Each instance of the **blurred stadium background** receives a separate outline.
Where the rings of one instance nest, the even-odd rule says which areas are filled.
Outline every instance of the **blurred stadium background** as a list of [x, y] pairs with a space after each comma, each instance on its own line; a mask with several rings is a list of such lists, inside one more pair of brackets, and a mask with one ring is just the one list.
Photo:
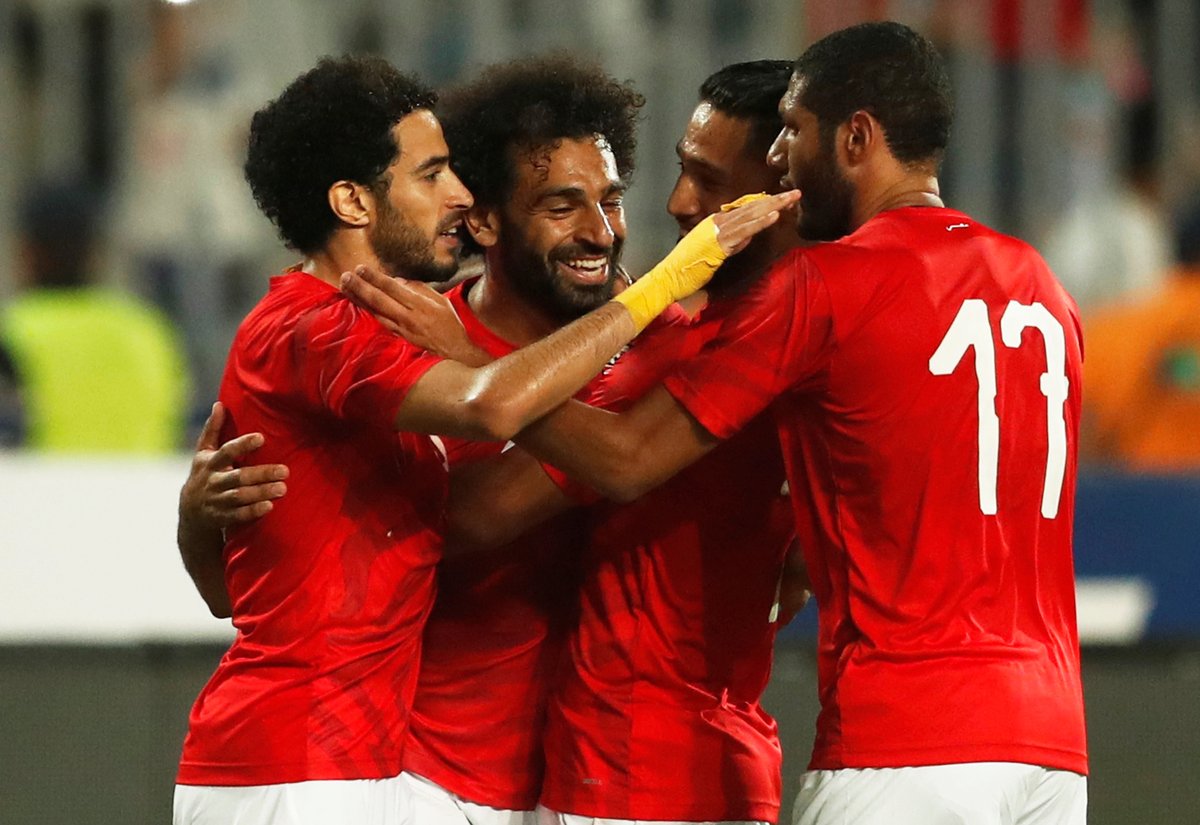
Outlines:
[[[958, 95], [958, 120], [943, 180], [948, 202], [1041, 248], [1082, 306], [1089, 336], [1112, 341], [1113, 367], [1088, 384], [1085, 460], [1078, 496], [1076, 555], [1092, 767], [1090, 821], [1098, 825], [1200, 822], [1200, 607], [1200, 295], [1200, 254], [1181, 267], [1178, 249], [1195, 256], [1200, 175], [1200, 4], [1192, 0], [273, 0], [0, 0], [0, 345], [28, 285], [24, 240], [41, 225], [67, 255], [90, 224], [72, 223], [56, 193], [86, 190], [96, 244], [77, 243], [97, 288], [133, 297], [162, 319], [185, 360], [158, 384], [177, 382], [167, 433], [154, 444], [98, 443], [45, 434], [18, 361], [0, 374], [0, 823], [159, 823], [168, 821], [173, 775], [189, 706], [232, 634], [194, 595], [174, 553], [174, 506], [191, 438], [211, 403], [232, 331], [273, 273], [290, 262], [240, 180], [241, 151], [249, 114], [321, 54], [370, 50], [438, 84], [453, 83], [487, 62], [557, 47], [592, 56], [647, 95], [636, 182], [629, 196], [627, 262], [637, 272], [671, 246], [676, 230], [663, 208], [675, 174], [674, 147], [705, 75], [728, 62], [764, 57], [794, 58], [813, 38], [860, 20], [892, 17], [930, 34], [949, 57]], [[807, 755], [815, 706], [811, 615], [783, 633], [767, 705], [779, 718], [785, 745], [785, 810]], [[82, 333], [70, 343], [89, 379], [115, 385], [127, 380], [128, 361]], [[64, 406], [100, 431], [114, 418], [150, 416], [135, 402], [116, 415], [69, 402]], [[1148, 332], [1169, 326], [1174, 338], [1150, 346]], [[1154, 429], [1152, 445], [1135, 437]]]

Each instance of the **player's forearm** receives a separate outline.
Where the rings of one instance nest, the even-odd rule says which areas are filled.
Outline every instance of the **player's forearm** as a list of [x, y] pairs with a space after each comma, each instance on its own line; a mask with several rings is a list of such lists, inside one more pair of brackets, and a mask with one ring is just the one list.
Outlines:
[[490, 417], [500, 422], [502, 440], [509, 440], [518, 432], [577, 394], [617, 353], [635, 337], [637, 329], [628, 311], [618, 303], [610, 303], [550, 335], [480, 369], [475, 401]]
[[197, 590], [214, 616], [218, 618], [229, 618], [232, 614], [231, 602], [225, 585], [222, 555], [225, 540], [220, 529], [197, 523], [181, 514], [177, 530], [177, 541], [183, 563]]
[[396, 429], [443, 434], [483, 440], [508, 441], [519, 431], [574, 395], [637, 333], [630, 313], [620, 304], [610, 303], [569, 324], [546, 338], [480, 368], [470, 369], [446, 361], [434, 367], [412, 388], [396, 415]]
[[455, 470], [451, 476], [444, 555], [451, 556], [489, 550], [509, 544], [528, 530], [578, 505], [547, 476], [538, 462], [522, 450], [510, 449], [502, 455]]
[[520, 446], [606, 498], [622, 502], [631, 501], [653, 487], [653, 472], [642, 461], [647, 452], [642, 448], [641, 437], [618, 415], [577, 402], [570, 402], [522, 431], [515, 439]]
[[571, 402], [525, 430], [516, 438], [516, 442], [535, 456], [610, 499], [623, 502], [631, 501], [660, 485], [713, 448], [719, 441], [705, 430], [661, 385], [651, 391], [630, 409], [618, 414]]

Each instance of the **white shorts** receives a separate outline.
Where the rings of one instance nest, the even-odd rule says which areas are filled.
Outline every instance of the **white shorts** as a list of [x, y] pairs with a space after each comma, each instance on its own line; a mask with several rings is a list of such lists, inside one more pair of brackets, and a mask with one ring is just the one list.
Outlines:
[[729, 820], [722, 821], [640, 820], [598, 818], [582, 815], [566, 814], [553, 811], [539, 804], [537, 811], [538, 815], [538, 825], [770, 825], [759, 821]]
[[1010, 762], [986, 762], [883, 769], [851, 769], [810, 771], [804, 774], [793, 812], [793, 825], [1026, 825], [1086, 825], [1087, 790], [1085, 777], [1072, 772]]
[[531, 811], [497, 809], [468, 801], [437, 784], [419, 775], [406, 772], [401, 774], [401, 780], [406, 783], [408, 792], [411, 798], [415, 825], [536, 825], [535, 813]]
[[413, 818], [411, 794], [401, 776], [382, 779], [301, 781], [294, 783], [251, 786], [207, 786], [175, 785], [173, 825], [412, 825], [420, 821]]

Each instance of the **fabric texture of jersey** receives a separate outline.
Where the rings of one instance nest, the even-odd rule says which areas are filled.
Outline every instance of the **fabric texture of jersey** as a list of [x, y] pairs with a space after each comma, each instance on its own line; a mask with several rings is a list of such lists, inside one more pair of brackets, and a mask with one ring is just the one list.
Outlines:
[[[404, 769], [431, 781], [466, 800], [492, 808], [530, 811], [536, 805], [543, 775], [542, 733], [549, 687], [576, 604], [580, 516], [569, 512], [531, 530], [506, 548], [444, 559], [438, 569], [438, 594], [426, 627], [422, 660]], [[475, 281], [468, 281], [447, 293], [472, 342], [495, 358], [509, 354], [516, 348], [486, 328], [470, 308], [466, 295]], [[452, 468], [499, 455], [504, 443], [445, 440]]]
[[400, 774], [424, 624], [434, 597], [434, 570], [440, 554], [447, 482], [444, 454], [430, 436], [394, 432], [394, 417], [407, 391], [439, 359], [392, 335], [330, 285], [295, 270], [273, 279], [268, 293], [243, 322], [234, 341], [220, 395], [229, 413], [223, 439], [254, 430], [265, 434], [265, 445], [253, 455], [254, 462], [290, 465], [289, 492], [266, 517], [228, 532], [224, 570], [238, 636], [192, 708], [178, 779], [181, 785], [263, 785], [327, 779], [378, 779]]
[[[569, 658], [549, 710], [546, 739], [547, 775], [541, 803], [556, 811], [613, 819], [709, 821], [777, 819], [781, 796], [780, 751], [776, 723], [758, 704], [770, 672], [775, 631], [771, 612], [791, 529], [789, 506], [781, 494], [784, 472], [772, 422], [765, 416], [667, 484], [629, 504], [600, 503], [592, 513], [578, 628], [568, 643]], [[719, 329], [730, 302], [722, 301], [709, 306], [694, 324], [679, 312], [647, 330], [605, 376], [590, 402], [616, 411], [626, 408], [657, 384], [666, 372], [694, 356]]]
[[799, 534], [820, 612], [818, 663], [821, 707], [811, 768], [895, 767], [981, 761], [1017, 762], [1087, 772], [1071, 549], [1082, 352], [1077, 308], [1034, 250], [957, 212], [941, 208], [906, 208], [881, 213], [847, 238], [790, 253], [762, 279], [704, 354], [667, 379], [667, 388], [710, 432], [725, 438], [774, 401]]

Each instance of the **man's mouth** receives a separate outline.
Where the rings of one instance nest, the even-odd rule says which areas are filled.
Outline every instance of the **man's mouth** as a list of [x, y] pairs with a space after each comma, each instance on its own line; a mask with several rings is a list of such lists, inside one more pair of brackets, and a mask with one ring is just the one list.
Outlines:
[[456, 246], [462, 244], [462, 239], [461, 234], [464, 228], [464, 223], [461, 218], [451, 224], [442, 228], [438, 234], [438, 240], [450, 246]]
[[588, 285], [603, 284], [609, 279], [610, 255], [596, 255], [557, 260], [555, 265], [569, 277], [580, 283]]

